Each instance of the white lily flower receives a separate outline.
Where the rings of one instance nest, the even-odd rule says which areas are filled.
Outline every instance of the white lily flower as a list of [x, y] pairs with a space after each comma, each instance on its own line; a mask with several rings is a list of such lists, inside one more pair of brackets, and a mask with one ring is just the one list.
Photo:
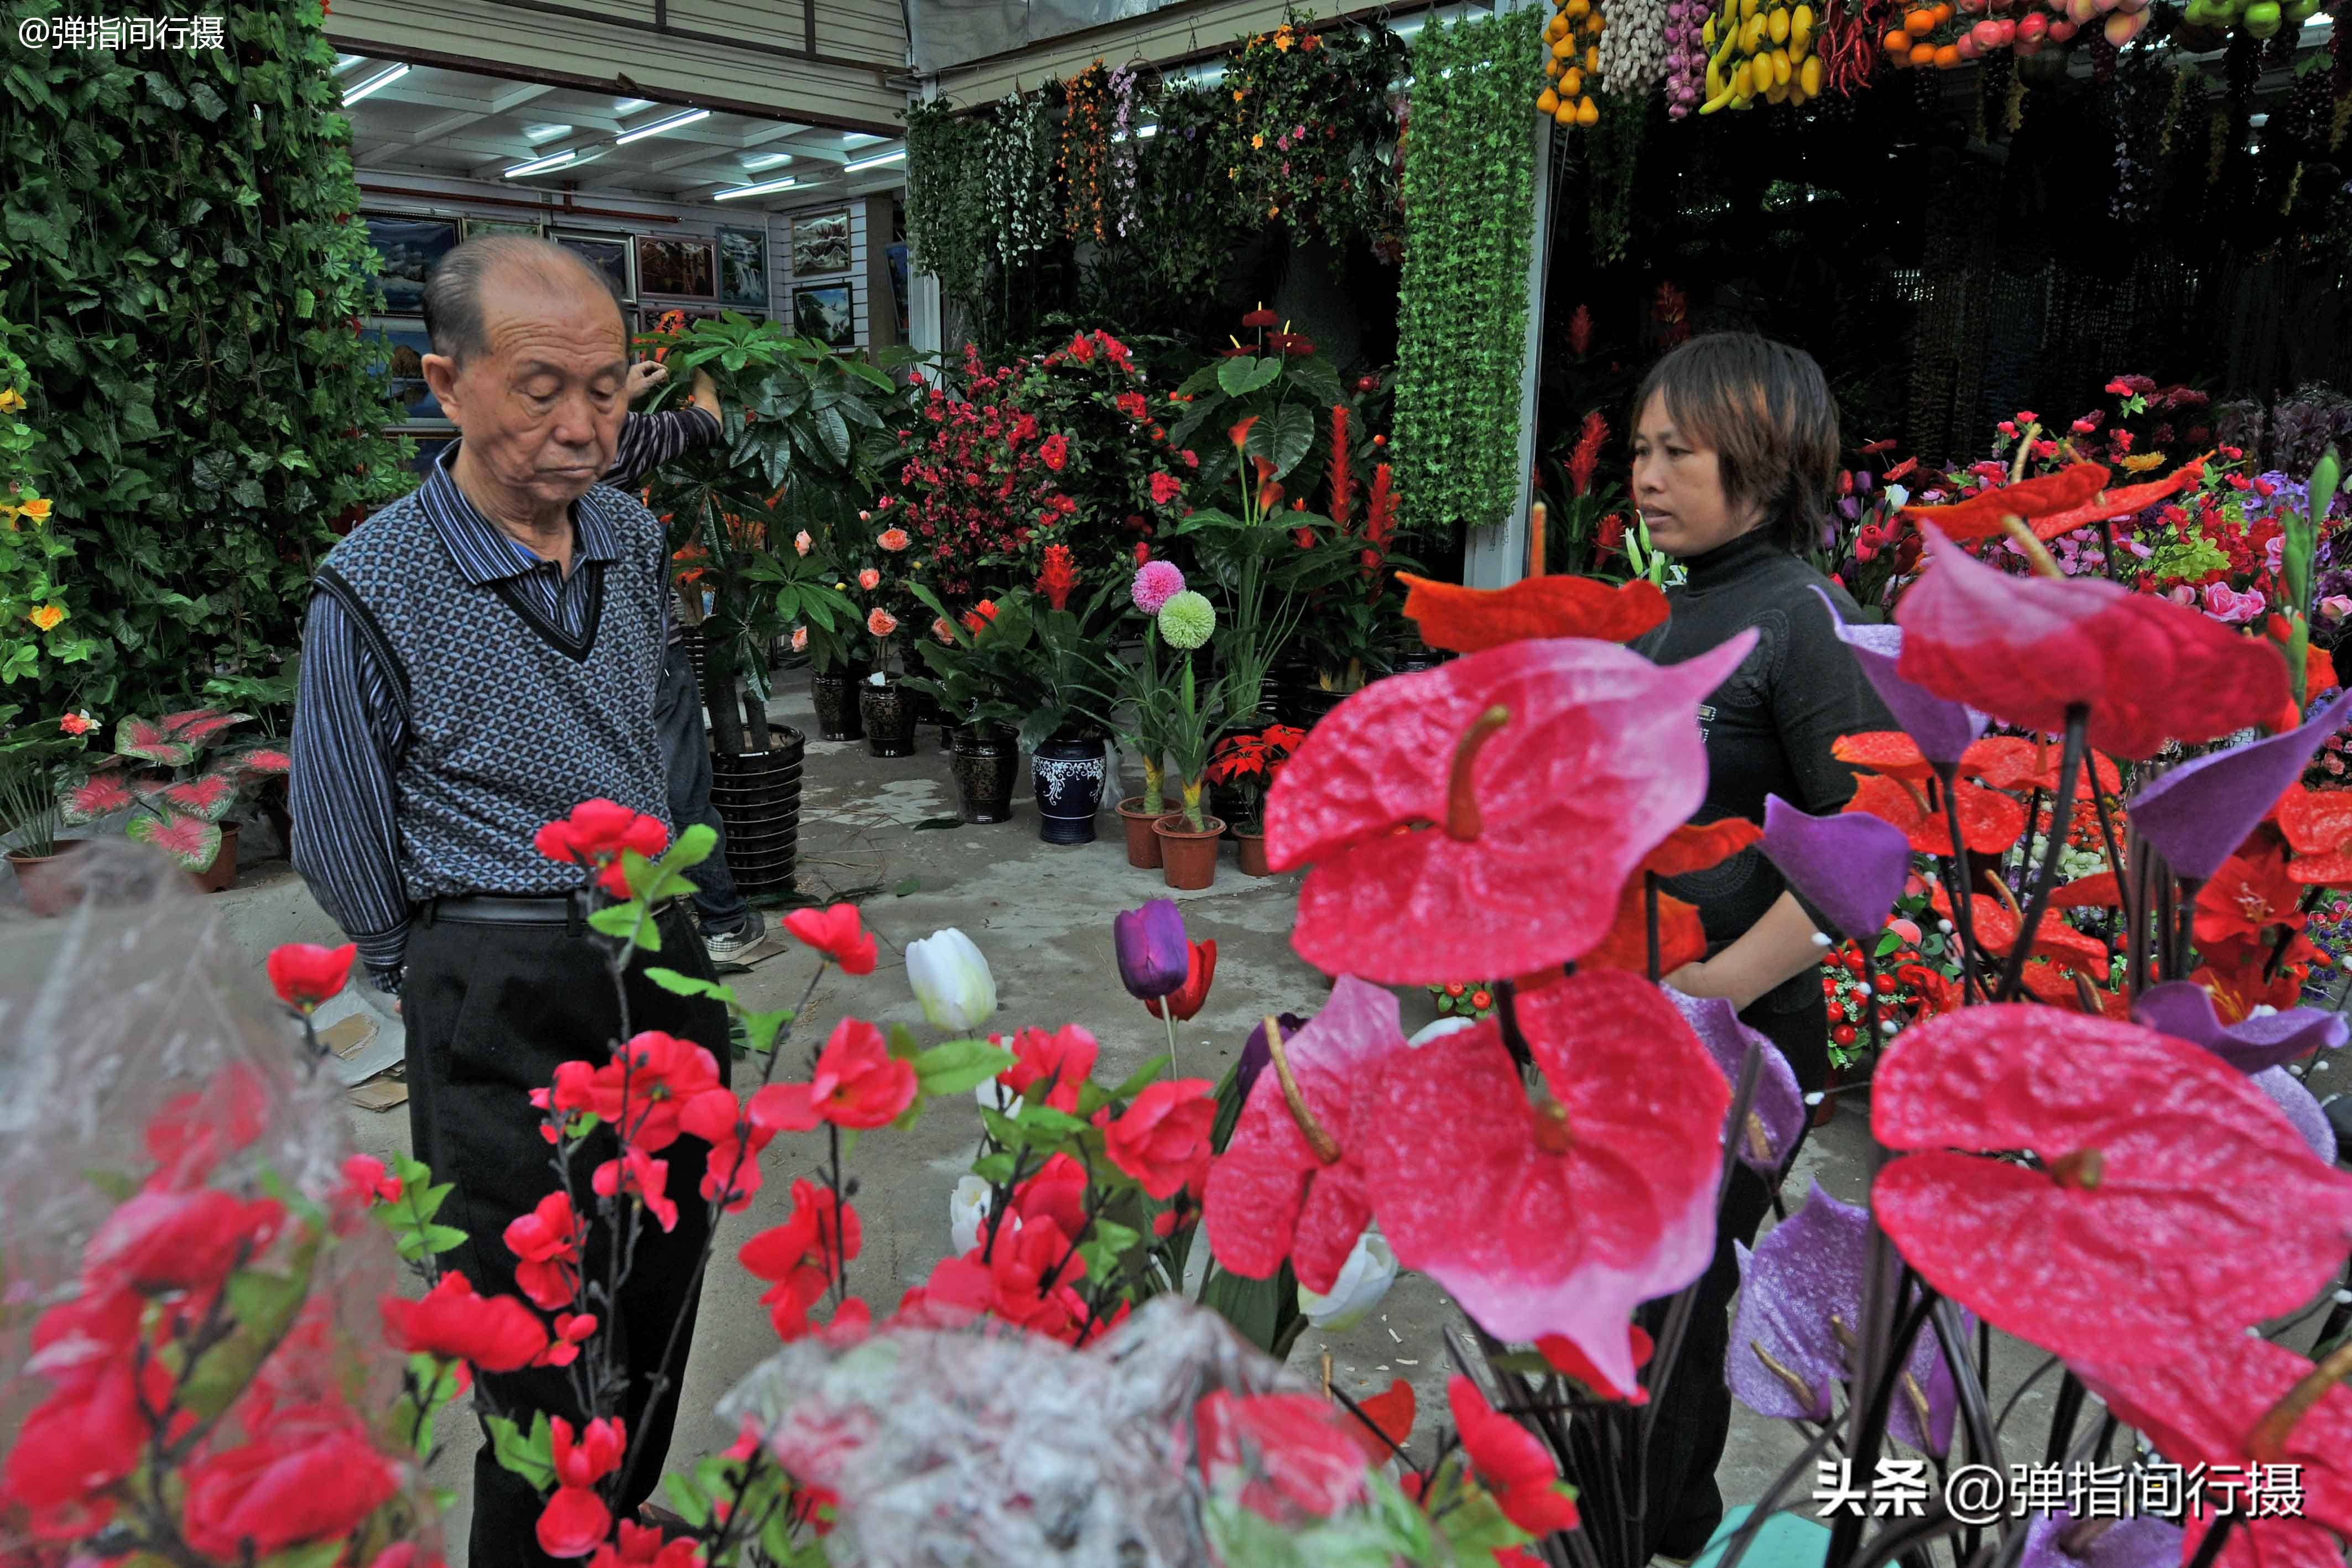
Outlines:
[[949, 928], [908, 945], [905, 956], [908, 981], [927, 1019], [935, 1026], [961, 1032], [971, 1030], [993, 1015], [997, 1005], [996, 990], [989, 966], [976, 946], [958, 929]]
[[960, 1178], [950, 1196], [951, 1255], [961, 1257], [977, 1246], [989, 1213], [991, 1190], [989, 1184], [978, 1176], [967, 1174]]
[[1328, 1296], [1299, 1287], [1299, 1307], [1312, 1325], [1323, 1331], [1343, 1331], [1353, 1326], [1384, 1298], [1399, 1271], [1394, 1251], [1376, 1229], [1369, 1228], [1359, 1238]]

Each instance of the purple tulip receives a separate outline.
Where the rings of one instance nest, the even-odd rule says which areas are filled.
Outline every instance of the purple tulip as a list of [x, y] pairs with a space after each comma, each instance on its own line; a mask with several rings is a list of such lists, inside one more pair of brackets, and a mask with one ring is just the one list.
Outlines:
[[2209, 1051], [2242, 1072], [2252, 1074], [2295, 1061], [2316, 1050], [2333, 1050], [2343, 1046], [2352, 1027], [2341, 1014], [2306, 1007], [2246, 1018], [2235, 1025], [2222, 1026], [2207, 990], [2191, 981], [2173, 981], [2152, 987], [2141, 995], [2133, 1008], [2134, 1019], [2147, 1027]]
[[1819, 910], [1843, 938], [1871, 938], [1884, 926], [1906, 884], [1910, 866], [1910, 845], [1902, 831], [1876, 817], [1855, 811], [1821, 818], [1805, 813], [1774, 795], [1768, 795], [1762, 850], [1800, 896]]
[[[1236, 1068], [1236, 1086], [1240, 1102], [1245, 1104], [1258, 1075], [1271, 1063], [1271, 1053], [1262, 1019], [1249, 1036]], [[1306, 1025], [1307, 1020], [1293, 1013], [1284, 1012], [1276, 1019], [1286, 1046]], [[1394, 1002], [1392, 996], [1390, 999], [1392, 1009]]]
[[1848, 644], [1866, 677], [1900, 727], [1915, 740], [1928, 761], [1944, 765], [1957, 764], [1964, 751], [1985, 729], [1987, 718], [1962, 705], [1938, 697], [1896, 674], [1902, 632], [1897, 625], [1876, 623], [1846, 625], [1826, 594], [1822, 594], [1838, 637]]
[[1131, 995], [1140, 1000], [1156, 1000], [1181, 988], [1189, 975], [1190, 950], [1182, 917], [1174, 901], [1154, 898], [1137, 909], [1119, 913], [1114, 918], [1115, 949], [1122, 983]]
[[2298, 780], [2310, 759], [2344, 723], [2352, 697], [2347, 692], [2294, 730], [2197, 759], [2167, 773], [2128, 802], [2129, 818], [2179, 875], [2201, 882], [2210, 879], [2289, 787]]

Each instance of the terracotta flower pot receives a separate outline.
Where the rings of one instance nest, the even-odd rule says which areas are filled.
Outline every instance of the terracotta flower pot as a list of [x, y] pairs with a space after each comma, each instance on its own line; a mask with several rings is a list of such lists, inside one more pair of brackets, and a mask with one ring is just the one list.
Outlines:
[[1220, 841], [1225, 825], [1221, 818], [1205, 816], [1203, 829], [1193, 830], [1180, 812], [1157, 820], [1152, 830], [1159, 838], [1165, 885], [1181, 890], [1197, 890], [1210, 887], [1214, 881]]
[[1244, 874], [1255, 877], [1265, 877], [1274, 874], [1268, 863], [1263, 831], [1246, 831], [1236, 830], [1232, 833], [1237, 847], [1239, 867]]
[[233, 886], [236, 879], [239, 823], [223, 823], [220, 845], [211, 863], [202, 870], [189, 873], [200, 892], [210, 894], [224, 892]]
[[5, 857], [16, 873], [28, 908], [35, 916], [54, 917], [81, 903], [84, 891], [70, 873], [70, 857], [88, 841], [73, 838], [56, 841], [55, 852], [46, 856], [32, 856], [18, 851], [9, 851]]
[[1129, 864], [1139, 869], [1160, 869], [1162, 865], [1160, 843], [1154, 831], [1154, 824], [1169, 814], [1165, 811], [1148, 813], [1142, 810], [1142, 796], [1126, 798], [1118, 803], [1118, 810], [1125, 828]]

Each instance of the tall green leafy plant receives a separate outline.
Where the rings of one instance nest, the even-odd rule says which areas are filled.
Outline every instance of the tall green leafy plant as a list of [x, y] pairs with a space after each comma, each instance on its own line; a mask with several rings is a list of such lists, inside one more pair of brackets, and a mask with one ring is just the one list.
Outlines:
[[912, 107], [908, 112], [908, 218], [910, 246], [916, 264], [940, 279], [943, 294], [966, 303], [982, 298], [994, 231], [982, 184], [988, 136], [986, 122], [957, 113], [946, 99]]
[[1405, 532], [1428, 538], [1500, 521], [1515, 503], [1534, 204], [1535, 131], [1527, 109], [1542, 89], [1541, 7], [1428, 26], [1414, 42], [1413, 83], [1404, 172], [1405, 256], [1401, 279], [1394, 457]]
[[0, 195], [0, 317], [18, 324], [33, 415], [47, 436], [37, 457], [40, 492], [54, 501], [53, 529], [73, 556], [58, 598], [88, 655], [47, 663], [32, 675], [35, 708], [177, 711], [208, 674], [272, 675], [296, 642], [314, 559], [332, 542], [331, 522], [358, 517], [408, 487], [399, 444], [380, 434], [394, 408], [358, 322], [380, 307], [340, 99], [319, 0], [260, 0], [226, 8], [226, 48], [16, 51], [5, 78], [0, 156], [12, 173]]

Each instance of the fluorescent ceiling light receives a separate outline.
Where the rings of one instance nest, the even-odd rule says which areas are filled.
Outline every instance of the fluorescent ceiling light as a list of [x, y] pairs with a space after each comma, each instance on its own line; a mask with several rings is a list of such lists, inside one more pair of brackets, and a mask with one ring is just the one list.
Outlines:
[[845, 149], [866, 145], [885, 140], [882, 136], [871, 133], [851, 132], [843, 134], [842, 144]]
[[578, 158], [577, 151], [568, 150], [509, 168], [503, 172], [505, 178], [518, 178], [572, 164]]
[[388, 87], [410, 72], [413, 66], [404, 63], [396, 65], [346, 91], [342, 99], [346, 106], [355, 103]]
[[[1160, 128], [1157, 122], [1150, 122], [1139, 126], [1132, 134], [1138, 139], [1148, 139], [1157, 135]], [[1114, 133], [1111, 139], [1114, 142], [1122, 141], [1128, 139], [1128, 132]]]
[[364, 61], [365, 57], [357, 55], [339, 55], [335, 68], [336, 74], [340, 74]]
[[781, 179], [721, 190], [713, 193], [712, 200], [720, 201], [766, 194], [793, 187], [800, 183], [796, 177], [785, 177]]
[[526, 126], [524, 132], [525, 139], [534, 144], [566, 134], [573, 129], [571, 125], [547, 123]]
[[762, 154], [743, 154], [739, 159], [739, 162], [748, 172], [755, 172], [792, 162], [792, 155], [785, 153], [766, 153]]
[[902, 148], [888, 152], [850, 162], [845, 164], [845, 172], [854, 172], [871, 168], [903, 161], [907, 155], [906, 150]]
[[625, 114], [651, 105], [655, 101], [637, 98], [624, 98], [614, 100], [614, 112], [620, 114]]
[[684, 128], [708, 119], [711, 112], [706, 109], [698, 109], [624, 133], [615, 140], [614, 146], [625, 146], [637, 141]]

